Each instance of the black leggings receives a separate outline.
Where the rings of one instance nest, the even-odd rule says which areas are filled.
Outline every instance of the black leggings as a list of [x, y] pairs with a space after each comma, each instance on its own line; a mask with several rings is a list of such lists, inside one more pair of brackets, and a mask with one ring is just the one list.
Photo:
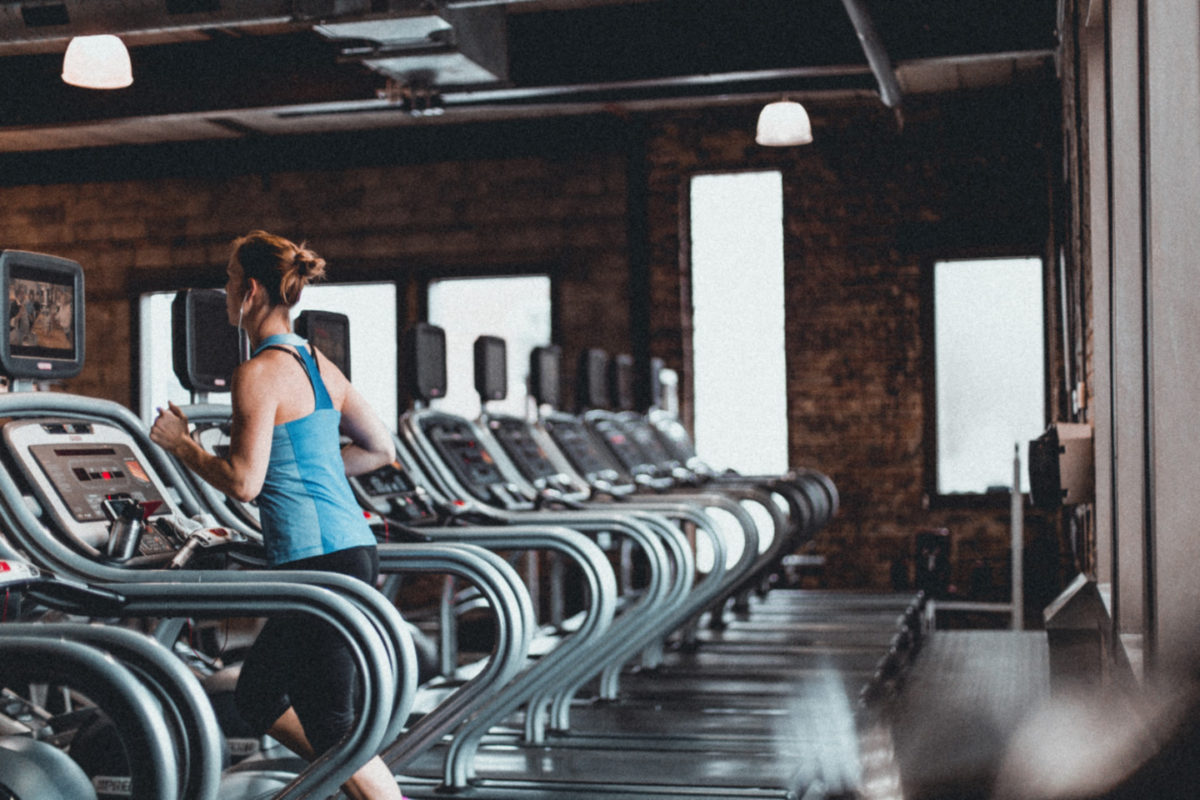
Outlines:
[[[350, 730], [354, 720], [358, 696], [356, 665], [347, 645], [329, 624], [305, 614], [274, 618], [267, 621], [242, 665], [235, 696], [238, 710], [255, 733], [261, 735], [290, 707], [294, 708], [315, 754], [320, 755], [341, 740]], [[378, 552], [374, 546], [361, 546], [278, 565], [274, 569], [335, 572], [357, 578], [374, 586], [379, 570]]]

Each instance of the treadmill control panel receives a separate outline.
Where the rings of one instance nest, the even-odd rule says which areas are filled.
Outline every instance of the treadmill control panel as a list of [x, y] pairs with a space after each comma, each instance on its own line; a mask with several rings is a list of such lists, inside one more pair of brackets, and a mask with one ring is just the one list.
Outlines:
[[107, 520], [101, 505], [105, 499], [130, 498], [139, 502], [154, 501], [162, 503], [163, 499], [152, 483], [145, 469], [128, 446], [120, 444], [101, 446], [67, 443], [33, 445], [29, 449], [74, 519], [83, 522]]
[[493, 418], [488, 421], [488, 427], [505, 452], [518, 468], [524, 477], [532, 482], [553, 477], [559, 472], [529, 433], [526, 423], [522, 420], [513, 418]]
[[653, 424], [657, 431], [664, 437], [666, 446], [670, 449], [676, 459], [682, 462], [687, 462], [696, 456], [695, 449], [686, 428], [676, 419], [667, 419], [659, 418]]
[[426, 429], [426, 433], [442, 455], [446, 463], [469, 489], [482, 489], [491, 484], [504, 482], [504, 478], [491, 456], [476, 438], [468, 426], [451, 421], [439, 421], [432, 424]]
[[140, 503], [160, 504], [150, 512], [136, 554], [153, 563], [169, 558], [182, 543], [167, 525], [155, 524], [162, 518], [179, 514], [179, 509], [136, 442], [128, 432], [109, 423], [52, 418], [12, 419], [3, 426], [3, 440], [34, 497], [43, 510], [49, 527], [78, 549], [91, 556], [102, 556], [109, 537], [110, 523], [102, 508], [106, 499], [130, 498]]
[[621, 415], [618, 423], [628, 436], [653, 464], [663, 469], [668, 469], [678, 461], [668, 452], [648, 421], [641, 417]]
[[463, 420], [441, 416], [424, 422], [422, 429], [436, 448], [444, 463], [453, 473], [458, 482], [477, 498], [488, 504], [508, 509], [528, 508], [532, 500], [523, 495], [519, 487], [508, 482], [491, 455], [475, 435], [470, 424]]
[[603, 456], [597, 451], [596, 446], [590, 435], [579, 421], [573, 418], [564, 418], [552, 417], [546, 419], [543, 425], [575, 469], [591, 483], [598, 479], [610, 481], [616, 479], [616, 473], [605, 461]]
[[647, 471], [649, 467], [640, 449], [617, 424], [613, 419], [600, 418], [593, 423], [594, 430], [607, 444], [627, 471], [635, 475]]
[[372, 509], [380, 514], [402, 523], [413, 524], [436, 521], [437, 516], [432, 508], [425, 492], [416, 485], [409, 474], [399, 463], [393, 462], [363, 475], [355, 476], [350, 479], [357, 493], [366, 500]]
[[589, 490], [573, 478], [559, 470], [536, 440], [527, 421], [514, 417], [494, 417], [487, 420], [489, 429], [510, 459], [520, 471], [523, 477], [539, 490], [553, 490], [574, 499], [585, 499]]

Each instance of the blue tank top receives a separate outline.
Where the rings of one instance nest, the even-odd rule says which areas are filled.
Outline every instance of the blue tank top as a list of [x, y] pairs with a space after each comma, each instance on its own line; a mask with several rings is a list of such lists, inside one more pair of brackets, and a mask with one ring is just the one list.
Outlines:
[[255, 350], [252, 356], [276, 345], [295, 346], [314, 391], [316, 407], [311, 414], [274, 427], [269, 463], [262, 489], [257, 498], [268, 561], [272, 566], [353, 547], [375, 544], [375, 539], [345, 477], [339, 434], [340, 414], [333, 406], [314, 359], [302, 337], [289, 333], [267, 337]]

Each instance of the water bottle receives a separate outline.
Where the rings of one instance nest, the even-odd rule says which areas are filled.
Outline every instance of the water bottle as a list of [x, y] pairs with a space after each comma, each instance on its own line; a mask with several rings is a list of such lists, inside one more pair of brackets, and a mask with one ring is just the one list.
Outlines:
[[105, 515], [111, 522], [106, 551], [109, 557], [118, 561], [125, 561], [136, 555], [144, 530], [143, 510], [138, 502], [128, 498], [103, 501], [102, 505]]

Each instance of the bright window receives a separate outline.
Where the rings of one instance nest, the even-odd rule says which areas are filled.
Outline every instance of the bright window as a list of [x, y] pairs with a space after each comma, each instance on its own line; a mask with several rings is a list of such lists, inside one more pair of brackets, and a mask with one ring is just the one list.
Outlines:
[[527, 408], [529, 354], [534, 347], [548, 345], [551, 340], [551, 288], [548, 276], [514, 276], [441, 279], [430, 282], [428, 290], [428, 322], [445, 329], [447, 353], [447, 389], [445, 397], [433, 402], [437, 409], [474, 419], [479, 415], [481, 406], [474, 380], [474, 342], [481, 335], [497, 336], [505, 340], [508, 384], [507, 398], [489, 403], [489, 410], [524, 416]]
[[[301, 301], [293, 308], [293, 316], [305, 310], [319, 310], [346, 314], [350, 321], [352, 382], [373, 407], [390, 430], [395, 431], [398, 425], [395, 285], [391, 283], [364, 284], [319, 284], [304, 288]], [[139, 413], [146, 422], [152, 421], [157, 406], [165, 406], [167, 400], [180, 404], [191, 403], [191, 394], [178, 382], [173, 369], [171, 342], [171, 306], [175, 291], [144, 294], [141, 299], [141, 384]], [[228, 402], [227, 394], [211, 397], [212, 402]]]
[[1019, 446], [1022, 471], [1027, 474], [1027, 441], [1038, 436], [1045, 428], [1045, 373], [1042, 262], [1039, 258], [997, 258], [991, 259], [940, 261], [934, 264], [934, 336], [936, 355], [937, 493], [941, 494], [983, 493], [1012, 487], [1014, 446]]
[[691, 183], [691, 270], [694, 334], [694, 435], [699, 456], [714, 465], [751, 473], [779, 473], [788, 469], [784, 316], [782, 176], [778, 171], [694, 176]]

